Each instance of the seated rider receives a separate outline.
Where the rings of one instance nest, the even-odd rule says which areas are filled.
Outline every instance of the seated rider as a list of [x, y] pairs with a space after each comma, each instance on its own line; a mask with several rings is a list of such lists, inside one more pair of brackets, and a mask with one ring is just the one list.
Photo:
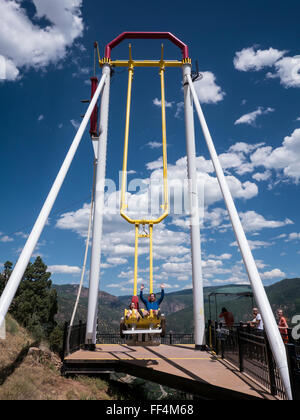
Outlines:
[[148, 316], [150, 312], [152, 309], [154, 314], [158, 319], [160, 315], [159, 312], [159, 306], [162, 301], [163, 301], [164, 297], [164, 286], [165, 285], [161, 284], [161, 296], [157, 301], [156, 299], [156, 295], [153, 293], [149, 294], [148, 301], [145, 300], [143, 296], [144, 285], [141, 285], [140, 296], [141, 301], [143, 302], [146, 307], [146, 309], [143, 313], [144, 316]]
[[137, 309], [136, 310], [136, 306], [134, 302], [131, 302], [129, 306], [129, 310], [127, 311], [126, 318], [128, 319], [132, 316], [134, 316], [137, 320], [138, 322], [141, 317], [141, 316]]

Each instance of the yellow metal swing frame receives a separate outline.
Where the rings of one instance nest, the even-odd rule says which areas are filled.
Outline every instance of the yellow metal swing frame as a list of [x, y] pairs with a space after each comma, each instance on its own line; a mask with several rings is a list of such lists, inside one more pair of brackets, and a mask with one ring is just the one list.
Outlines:
[[[112, 65], [124, 65], [128, 66], [128, 86], [127, 95], [126, 116], [125, 131], [124, 146], [123, 165], [122, 174], [120, 215], [128, 222], [135, 225], [135, 251], [134, 274], [134, 296], [137, 296], [137, 282], [138, 260], [138, 242], [139, 238], [149, 238], [150, 276], [150, 293], [153, 293], [153, 225], [157, 224], [164, 220], [169, 215], [168, 189], [167, 174], [167, 152], [166, 129], [165, 98], [165, 90], [164, 73], [166, 65], [166, 62], [163, 57], [163, 45], [161, 52], [161, 61], [141, 61], [137, 62], [132, 59], [131, 45], [129, 45], [129, 61], [113, 62]], [[126, 213], [127, 206], [126, 201], [127, 169], [129, 136], [130, 116], [131, 105], [132, 85], [134, 70], [134, 66], [153, 67], [159, 67], [159, 71], [161, 83], [161, 99], [162, 121], [162, 139], [163, 161], [163, 178], [164, 202], [162, 206], [163, 214], [156, 219], [131, 219]], [[147, 224], [149, 227], [149, 233], [139, 233], [139, 229], [142, 224], [144, 228]], [[180, 62], [175, 62], [178, 63], [183, 64]]]
[[[134, 268], [134, 291], [133, 295], [137, 297], [138, 259], [138, 246], [140, 238], [149, 238], [149, 279], [150, 277], [149, 290], [150, 294], [153, 293], [153, 226], [163, 221], [169, 214], [168, 188], [167, 173], [167, 151], [166, 128], [165, 95], [165, 82], [164, 75], [166, 67], [182, 67], [182, 61], [165, 61], [163, 55], [164, 51], [163, 44], [161, 48], [161, 59], [158, 61], [136, 61], [132, 59], [132, 52], [131, 45], [129, 45], [129, 60], [115, 61], [109, 63], [114, 66], [128, 67], [128, 82], [124, 146], [121, 192], [120, 212], [121, 216], [129, 223], [135, 225], [135, 245]], [[162, 123], [162, 142], [163, 164], [163, 200], [162, 208], [163, 212], [157, 219], [131, 219], [126, 212], [127, 207], [126, 200], [127, 170], [130, 116], [132, 89], [132, 84], [135, 67], [158, 67], [159, 71], [161, 86], [161, 101]], [[147, 333], [151, 332], [161, 332], [161, 320], [156, 317], [151, 309], [149, 316], [145, 318], [136, 319], [135, 314], [127, 318], [128, 310], [125, 310], [123, 322], [126, 326], [135, 328], [138, 323], [138, 331]], [[145, 229], [145, 226], [149, 226], [148, 233]], [[144, 229], [140, 234], [140, 225]]]

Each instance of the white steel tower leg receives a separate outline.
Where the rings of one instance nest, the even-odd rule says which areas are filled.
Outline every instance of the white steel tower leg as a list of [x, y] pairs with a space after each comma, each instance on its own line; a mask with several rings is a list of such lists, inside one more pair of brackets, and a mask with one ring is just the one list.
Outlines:
[[234, 203], [218, 157], [197, 95], [190, 76], [187, 77], [193, 97], [196, 109], [203, 132], [216, 173], [217, 177], [228, 211], [234, 231], [243, 259], [258, 307], [262, 316], [267, 336], [285, 389], [287, 398], [292, 399], [290, 380], [286, 352], [284, 344], [263, 285], [254, 259], [238, 214]]
[[98, 306], [98, 300], [100, 273], [101, 245], [104, 208], [104, 194], [105, 184], [106, 162], [107, 140], [109, 105], [110, 83], [110, 65], [106, 63], [103, 67], [103, 75], [106, 75], [106, 80], [102, 96], [100, 111], [100, 133], [98, 149], [95, 198], [93, 232], [89, 286], [88, 308], [86, 338], [86, 345], [91, 349], [95, 349], [96, 339], [96, 334]]
[[191, 249], [192, 269], [193, 291], [194, 321], [194, 333], [196, 350], [205, 348], [205, 328], [204, 309], [203, 286], [200, 230], [199, 219], [199, 211], [196, 164], [195, 139], [194, 127], [193, 102], [189, 86], [187, 81], [186, 76], [191, 74], [191, 64], [185, 64], [183, 67], [185, 117], [187, 155], [187, 161], [189, 188], [190, 220]]
[[0, 303], [0, 327], [8, 311], [10, 305], [14, 297], [26, 269], [30, 259], [48, 218], [68, 171], [74, 157], [92, 113], [103, 87], [106, 77], [104, 74], [90, 104], [83, 120], [73, 141], [63, 163], [44, 204], [29, 236], [18, 260], [7, 284], [1, 296]]

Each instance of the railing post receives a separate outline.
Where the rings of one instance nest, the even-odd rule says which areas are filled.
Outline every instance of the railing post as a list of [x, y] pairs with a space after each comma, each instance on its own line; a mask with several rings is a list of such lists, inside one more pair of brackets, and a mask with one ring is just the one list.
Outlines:
[[276, 381], [275, 376], [275, 367], [273, 357], [268, 338], [266, 334], [264, 334], [264, 338], [265, 342], [266, 350], [267, 363], [269, 375], [270, 386], [271, 394], [275, 396], [277, 393]]
[[79, 324], [78, 332], [77, 339], [78, 337], [77, 346], [79, 350], [81, 347], [81, 338], [82, 326], [82, 322], [80, 319]]
[[225, 357], [225, 342], [222, 338], [220, 341], [221, 341], [221, 358], [224, 359]]
[[244, 362], [243, 347], [241, 335], [242, 326], [241, 325], [237, 327], [237, 342], [238, 346], [239, 364], [239, 368], [240, 372], [243, 372], [244, 370]]
[[65, 322], [64, 325], [63, 342], [63, 346], [61, 356], [61, 360], [63, 361], [65, 357], [65, 356], [69, 354], [69, 343], [67, 342], [68, 336], [68, 326], [69, 326], [68, 322]]

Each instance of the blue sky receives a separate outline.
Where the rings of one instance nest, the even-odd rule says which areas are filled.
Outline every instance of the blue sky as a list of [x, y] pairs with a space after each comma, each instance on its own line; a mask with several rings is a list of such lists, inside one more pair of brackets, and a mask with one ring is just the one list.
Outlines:
[[[203, 79], [196, 83], [196, 88], [231, 190], [264, 283], [269, 284], [287, 277], [299, 277], [300, 240], [299, 191], [300, 167], [300, 111], [299, 100], [300, 84], [299, 25], [300, 5], [295, 1], [229, 1], [193, 2], [184, 11], [182, 2], [114, 2], [114, 6], [89, 0], [0, 0], [0, 109], [1, 121], [0, 166], [2, 185], [0, 236], [0, 264], [7, 260], [16, 261], [75, 134], [86, 106], [79, 101], [90, 96], [89, 78], [93, 71], [93, 42], [97, 40], [102, 54], [107, 43], [124, 31], [170, 31], [188, 45], [193, 63], [197, 58]], [[54, 283], [78, 283], [85, 245], [91, 188], [93, 150], [89, 136], [86, 132], [34, 255], [41, 255], [51, 271]], [[246, 276], [199, 126], [195, 115], [199, 188], [204, 187], [204, 220], [201, 227], [203, 262], [205, 285], [248, 282]], [[161, 171], [160, 83], [157, 69], [136, 69], [134, 78], [128, 168], [131, 172], [129, 179], [160, 179]], [[164, 282], [169, 292], [191, 287], [189, 240], [186, 215], [171, 214], [162, 226], [154, 229], [155, 287]], [[118, 212], [110, 216], [108, 209], [105, 219], [100, 289], [116, 295], [131, 293], [133, 262], [133, 228], [121, 220]], [[166, 75], [168, 157], [170, 186], [175, 179], [183, 180], [186, 176], [185, 157], [185, 135], [182, 105], [181, 70], [168, 68]], [[122, 164], [122, 152], [124, 136], [127, 72], [118, 68], [112, 79], [108, 142], [107, 177], [117, 183]], [[159, 58], [161, 41], [132, 41], [133, 55], [136, 59]], [[141, 245], [139, 282], [148, 283], [147, 243]], [[146, 193], [146, 189], [130, 195], [131, 205], [145, 205]], [[171, 59], [180, 59], [180, 51], [166, 40], [165, 57]], [[113, 58], [128, 58], [128, 42], [124, 42], [113, 51]]]

